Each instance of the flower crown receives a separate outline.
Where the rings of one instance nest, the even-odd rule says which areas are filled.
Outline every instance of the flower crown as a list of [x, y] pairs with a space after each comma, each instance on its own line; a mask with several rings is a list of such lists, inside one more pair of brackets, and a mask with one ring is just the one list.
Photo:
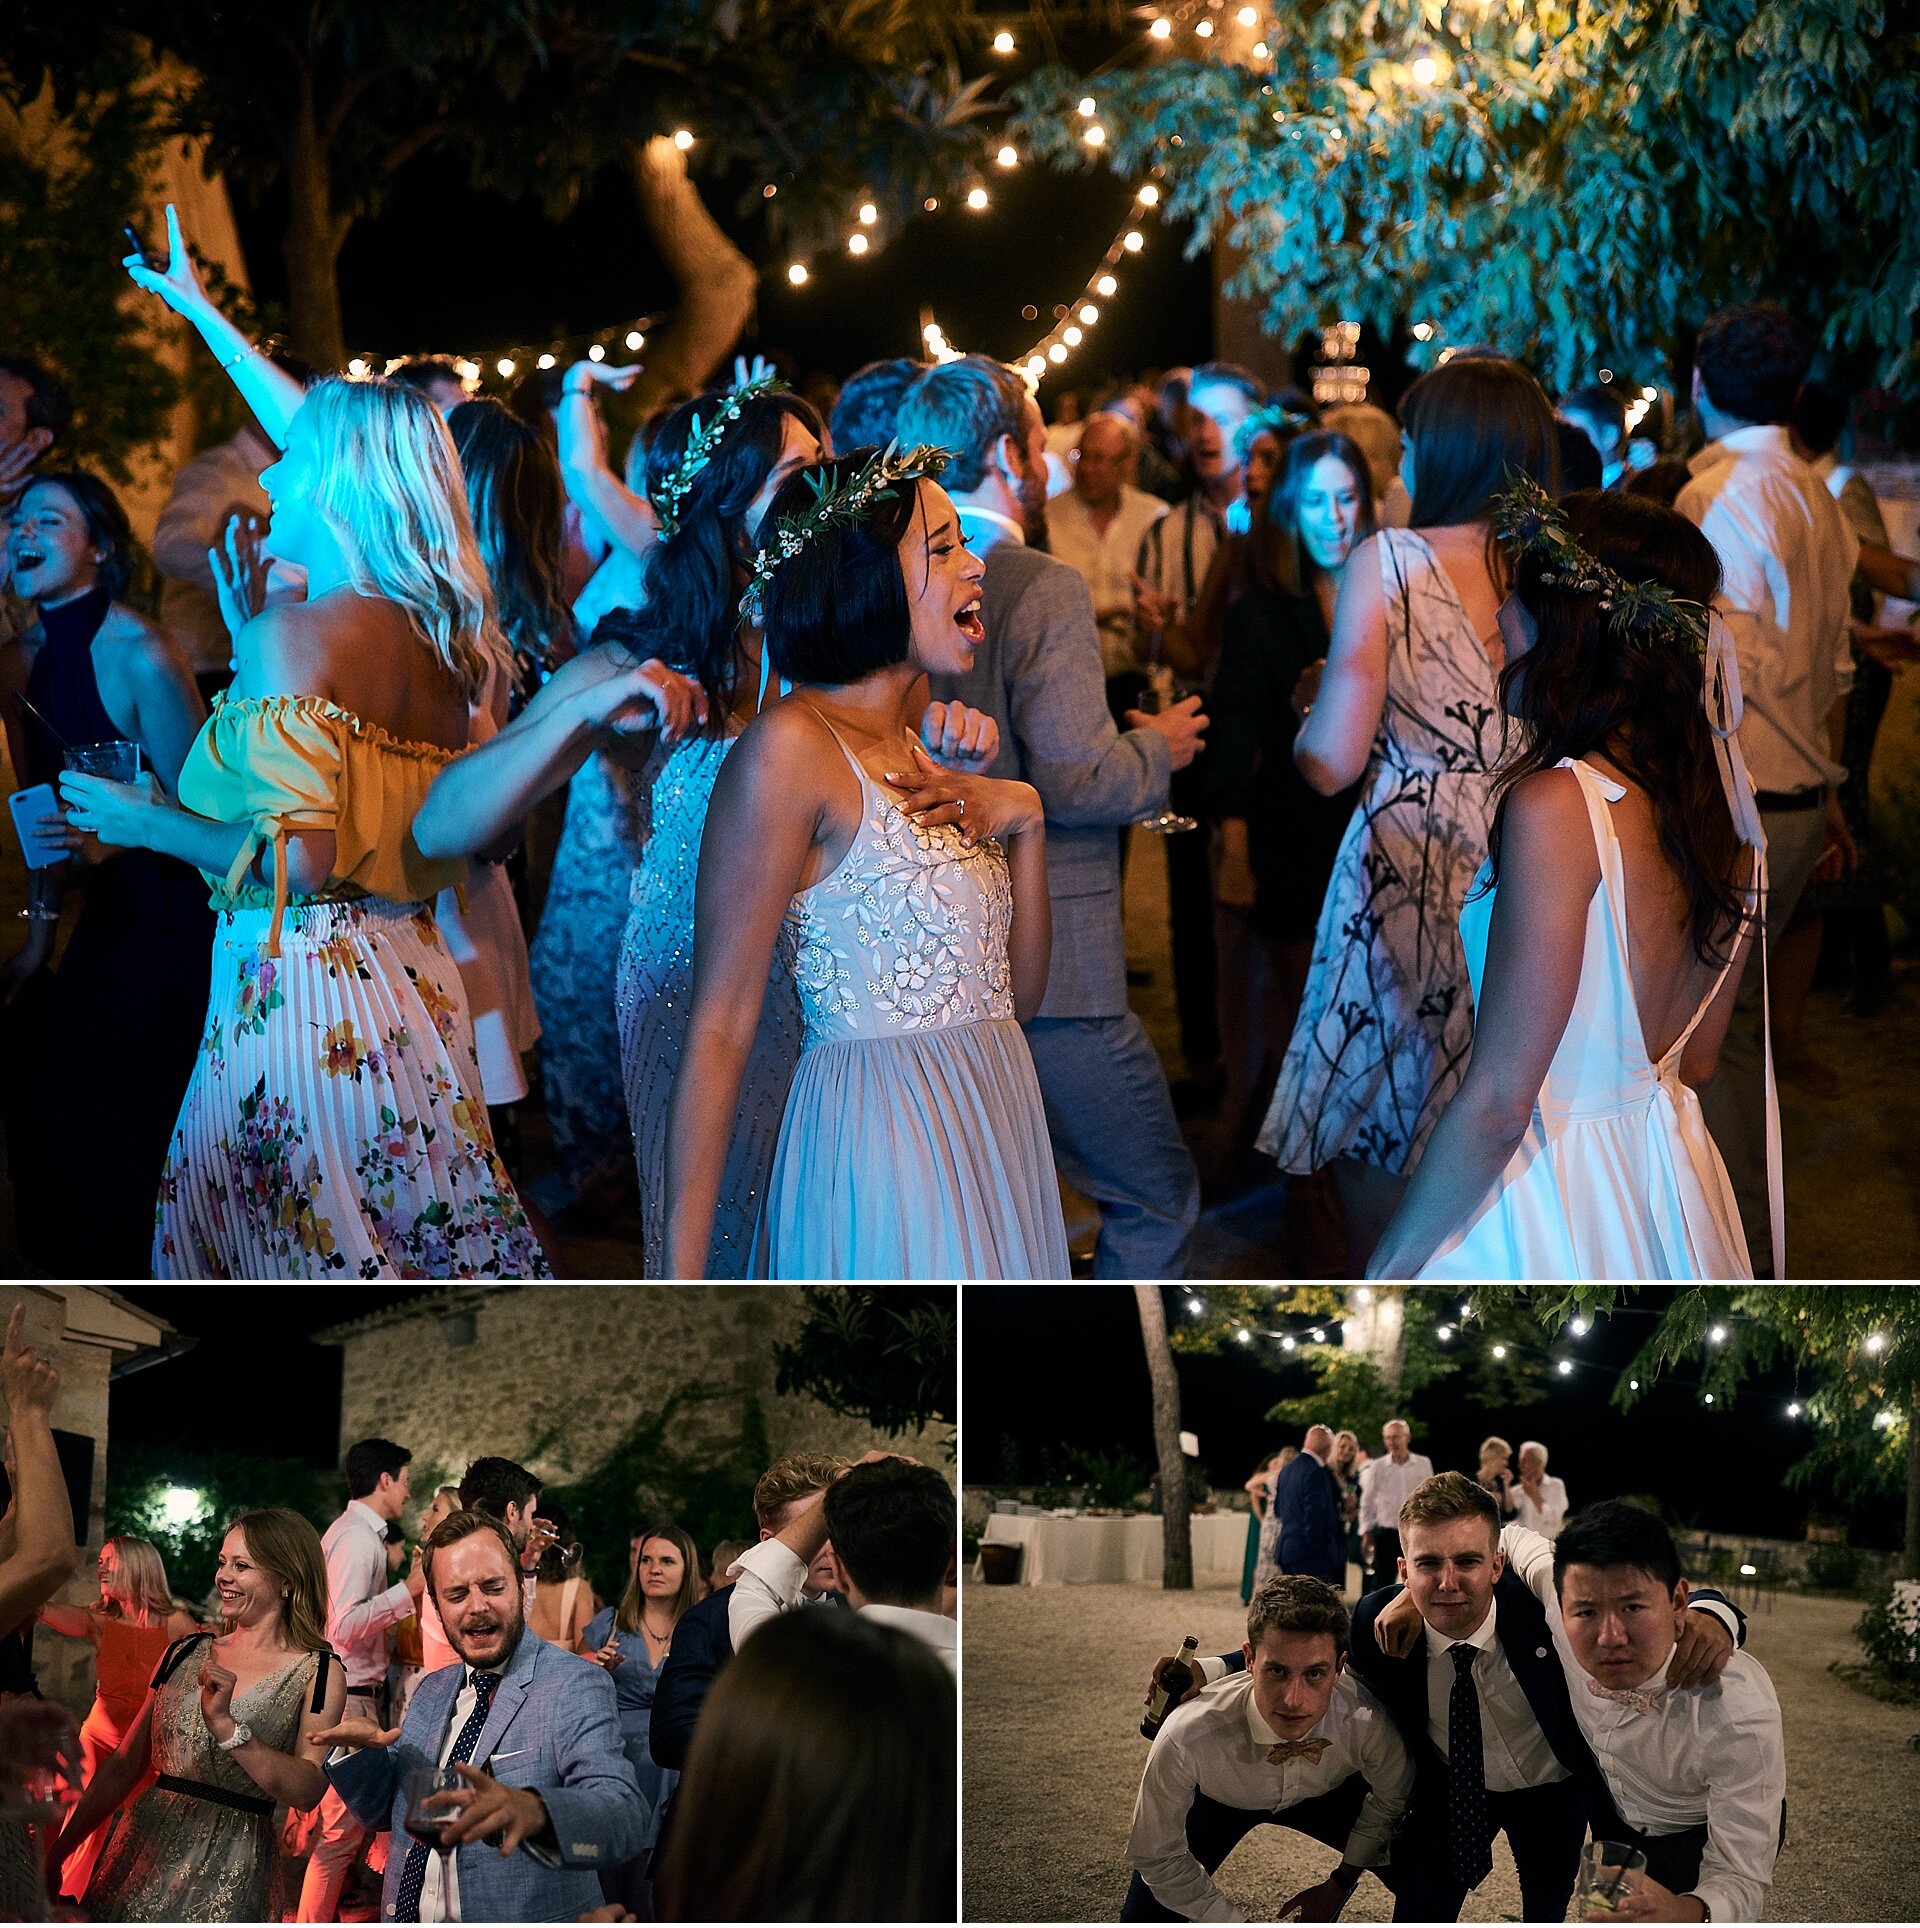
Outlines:
[[762, 623], [764, 592], [780, 564], [800, 554], [808, 542], [837, 524], [849, 525], [860, 521], [875, 502], [893, 499], [898, 485], [941, 474], [952, 460], [949, 450], [925, 444], [901, 451], [896, 440], [868, 458], [850, 478], [836, 481], [829, 472], [804, 471], [814, 502], [799, 515], [782, 516], [771, 541], [759, 549], [753, 564], [749, 584], [740, 604], [741, 619], [757, 627]]
[[663, 541], [678, 532], [680, 508], [699, 474], [708, 467], [730, 427], [738, 421], [747, 402], [764, 395], [788, 391], [790, 385], [770, 370], [726, 390], [712, 418], [704, 427], [697, 411], [692, 417], [686, 444], [679, 461], [652, 499]]
[[1561, 508], [1533, 477], [1509, 471], [1507, 487], [1494, 498], [1495, 524], [1500, 539], [1514, 554], [1538, 556], [1546, 565], [1540, 572], [1541, 583], [1575, 594], [1595, 594], [1612, 630], [1636, 643], [1676, 642], [1699, 655], [1707, 651], [1709, 610], [1653, 581], [1632, 582], [1596, 559], [1573, 538]]

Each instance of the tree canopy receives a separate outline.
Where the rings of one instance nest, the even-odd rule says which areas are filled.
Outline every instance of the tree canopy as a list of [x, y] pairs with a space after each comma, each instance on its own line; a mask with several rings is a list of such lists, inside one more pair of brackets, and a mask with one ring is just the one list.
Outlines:
[[[1285, 339], [1340, 319], [1431, 328], [1411, 352], [1431, 359], [1447, 344], [1493, 342], [1567, 386], [1605, 364], [1650, 371], [1713, 309], [1743, 299], [1778, 298], [1818, 327], [1830, 351], [1892, 386], [1915, 374], [1920, 278], [1920, 24], [1878, 0], [1314, 0], [1243, 28], [1235, 12], [1202, 15], [1219, 29], [1198, 43], [1184, 21], [1161, 44], [1191, 50], [1085, 79], [1054, 65], [1013, 90], [1018, 137], [1057, 167], [1101, 167], [1161, 183], [1163, 213], [1190, 221], [1193, 250], [1225, 238], [1245, 258], [1228, 291], [1262, 300], [1269, 330]], [[1078, 105], [1093, 100], [1097, 145]]]

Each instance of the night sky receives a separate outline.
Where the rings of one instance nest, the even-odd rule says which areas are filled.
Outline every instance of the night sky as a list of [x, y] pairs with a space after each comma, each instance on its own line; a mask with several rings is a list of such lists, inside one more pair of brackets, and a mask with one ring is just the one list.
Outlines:
[[[1551, 1352], [1585, 1362], [1541, 1404], [1494, 1411], [1477, 1406], [1457, 1374], [1413, 1401], [1413, 1445], [1440, 1469], [1474, 1470], [1482, 1437], [1539, 1438], [1549, 1447], [1551, 1472], [1565, 1480], [1573, 1504], [1622, 1493], [1660, 1493], [1683, 1519], [1731, 1533], [1798, 1538], [1810, 1495], [1784, 1485], [1784, 1474], [1811, 1444], [1805, 1423], [1783, 1415], [1795, 1387], [1790, 1370], [1749, 1380], [1730, 1410], [1710, 1413], [1683, 1382], [1698, 1377], [1683, 1364], [1625, 1417], [1608, 1402], [1619, 1372], [1652, 1331], [1653, 1318], [1639, 1311], [1601, 1322], [1582, 1340], [1555, 1342]], [[1154, 1463], [1149, 1384], [1132, 1288], [1078, 1285], [1045, 1290], [972, 1286], [964, 1293], [963, 1409], [967, 1484], [994, 1486], [1010, 1439], [1028, 1480], [1047, 1449], [1125, 1447], [1150, 1467]], [[1237, 1349], [1227, 1356], [1176, 1355], [1182, 1385], [1183, 1425], [1200, 1436], [1200, 1457], [1216, 1486], [1238, 1488], [1260, 1457], [1301, 1436], [1262, 1417], [1274, 1401], [1312, 1391], [1305, 1368], [1265, 1366]], [[1901, 1502], [1892, 1497], [1855, 1516], [1855, 1544], [1898, 1546]], [[1176, 1320], [1184, 1292], [1168, 1290], [1169, 1322]], [[1642, 1288], [1637, 1304], [1652, 1308], [1662, 1287]], [[1281, 1357], [1266, 1341], [1261, 1358]]]
[[127, 1444], [219, 1446], [330, 1466], [337, 1460], [342, 1352], [336, 1347], [313, 1344], [310, 1334], [422, 1294], [424, 1289], [357, 1286], [121, 1286], [121, 1295], [199, 1341], [194, 1351], [114, 1380], [110, 1390], [110, 1441]]

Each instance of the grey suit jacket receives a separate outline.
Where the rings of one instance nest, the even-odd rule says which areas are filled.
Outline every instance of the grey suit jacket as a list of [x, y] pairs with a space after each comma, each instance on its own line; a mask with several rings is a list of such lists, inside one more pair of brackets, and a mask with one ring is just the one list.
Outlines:
[[1117, 828], [1164, 805], [1171, 769], [1167, 741], [1154, 729], [1116, 730], [1107, 706], [1103, 665], [1091, 594], [1084, 579], [1068, 565], [1008, 538], [987, 551], [982, 614], [986, 635], [968, 674], [933, 678], [935, 697], [962, 701], [995, 717], [1002, 745], [991, 775], [1033, 783], [1045, 804], [1049, 893], [1052, 910], [1052, 957], [1041, 1018], [1098, 1018], [1124, 1015], [1127, 1008]]

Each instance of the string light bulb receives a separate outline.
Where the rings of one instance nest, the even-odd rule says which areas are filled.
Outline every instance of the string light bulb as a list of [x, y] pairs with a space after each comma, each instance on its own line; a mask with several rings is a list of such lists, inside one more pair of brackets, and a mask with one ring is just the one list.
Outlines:
[[1864, 1342], [1865, 1349], [1868, 1353], [1877, 1354], [1885, 1348], [1887, 1341], [1884, 1334], [1876, 1332], [1867, 1336]]
[[1097, 114], [1097, 103], [1092, 96], [1086, 96], [1081, 98], [1078, 104], [1078, 113], [1083, 118], [1091, 119]]
[[688, 130], [683, 128], [676, 131], [672, 138], [674, 146], [683, 153], [691, 149], [694, 144], [694, 135]]
[[866, 254], [868, 247], [868, 238], [864, 232], [856, 231], [848, 237], [848, 246], [849, 252], [857, 256]]
[[1062, 331], [1062, 339], [1070, 347], [1078, 347], [1084, 338], [1082, 330], [1077, 326], [1069, 326]]
[[808, 280], [808, 270], [803, 263], [796, 261], [789, 265], [787, 272], [787, 277], [790, 283], [796, 287], [803, 285]]
[[537, 359], [537, 367], [541, 370], [547, 370], [553, 368], [556, 364], [556, 357], [550, 352], [541, 354]]
[[501, 357], [496, 364], [498, 372], [502, 378], [511, 378], [515, 373], [517, 364], [512, 357]]
[[1236, 17], [1239, 24], [1243, 27], [1251, 28], [1257, 24], [1258, 16], [1256, 9], [1250, 5], [1240, 7]]
[[1265, 40], [1260, 40], [1255, 42], [1251, 50], [1255, 59], [1265, 61], [1271, 57], [1271, 50]]
[[1122, 244], [1127, 252], [1138, 252], [1144, 247], [1144, 237], [1139, 231], [1135, 230], [1125, 234]]
[[1154, 20], [1149, 30], [1151, 37], [1164, 42], [1172, 35], [1172, 24], [1168, 19], [1161, 17]]
[[1047, 351], [1049, 360], [1057, 365], [1064, 362], [1067, 357], [1067, 350], [1061, 343], [1055, 342]]
[[1796, 1418], [1800, 1416], [1803, 1409], [1799, 1402], [1795, 1401], [1789, 1404], [1786, 1409], [1787, 1417]]
[[1096, 290], [1103, 298], [1111, 298], [1116, 294], [1118, 285], [1115, 277], [1110, 274], [1102, 273], [1094, 284]]
[[878, 210], [876, 204], [870, 201], [862, 203], [858, 210], [858, 218], [863, 226], [873, 226], [878, 221]]
[[942, 338], [942, 331], [939, 323], [930, 321], [923, 327], [923, 340], [931, 344]]
[[1037, 379], [1045, 373], [1047, 364], [1044, 356], [1037, 353], [1029, 357], [1026, 366], [1030, 375]]
[[985, 188], [977, 186], [970, 190], [966, 198], [966, 205], [975, 212], [986, 210], [989, 204], [989, 198]]
[[636, 330], [632, 330], [625, 335], [625, 345], [630, 350], [638, 350], [643, 347], [645, 338], [643, 332]]
[[1560, 1360], [1558, 1364], [1558, 1370], [1561, 1376], [1570, 1376], [1574, 1369], [1573, 1364], [1570, 1360]]
[[1096, 148], [1104, 144], [1106, 137], [1104, 128], [1097, 122], [1092, 122], [1083, 131], [1083, 138], [1086, 144]]
[[1010, 169], [1018, 165], [1019, 157], [1016, 149], [1009, 145], [1003, 145], [998, 151], [996, 156], [997, 164], [1003, 168]]
[[357, 357], [350, 360], [348, 364], [348, 374], [354, 378], [364, 378], [368, 371], [368, 364], [362, 359]]
[[590, 345], [587, 351], [588, 358], [596, 363], [604, 360], [606, 352], [605, 348], [599, 341]]
[[1143, 205], [1149, 207], [1157, 206], [1160, 200], [1160, 190], [1155, 184], [1148, 183], [1142, 185], [1137, 192], [1137, 199]]
[[1087, 326], [1092, 326], [1099, 318], [1099, 310], [1095, 304], [1090, 302], [1082, 304], [1078, 312], [1080, 321]]
[[1497, 1360], [1502, 1360], [1506, 1357], [1507, 1349], [1504, 1344], [1496, 1344], [1492, 1349], [1492, 1357]]
[[1195, 30], [1196, 37], [1204, 40], [1212, 37], [1214, 30], [1213, 23], [1208, 19], [1203, 19], [1196, 25]]
[[995, 35], [992, 44], [995, 52], [1003, 55], [1010, 54], [1015, 51], [1015, 39], [1011, 32], [1003, 30]]

